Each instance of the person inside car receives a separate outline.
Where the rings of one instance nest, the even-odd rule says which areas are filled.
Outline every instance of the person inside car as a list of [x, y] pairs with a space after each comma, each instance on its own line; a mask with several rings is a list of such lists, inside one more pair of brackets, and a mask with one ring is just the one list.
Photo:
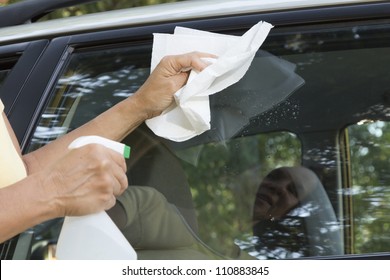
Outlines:
[[[312, 190], [318, 185], [317, 178], [311, 171], [303, 167], [283, 167], [272, 170], [263, 180], [258, 187], [255, 199], [253, 210], [253, 222], [256, 223], [260, 221], [269, 221], [274, 222], [284, 217], [287, 213], [298, 205], [300, 201], [303, 201]], [[296, 174], [296, 177], [301, 178], [294, 181], [292, 174]], [[304, 183], [299, 183], [301, 181]]]
[[259, 185], [254, 202], [252, 221], [253, 238], [251, 237], [251, 245], [246, 250], [254, 257], [271, 259], [294, 258], [315, 255], [332, 255], [341, 253], [341, 238], [337, 224], [337, 220], [332, 206], [321, 182], [313, 171], [302, 166], [282, 167], [272, 170]]
[[126, 173], [126, 163], [122, 156], [115, 152], [100, 145], [93, 144], [69, 151], [68, 146], [72, 141], [80, 136], [91, 135], [98, 135], [113, 140], [120, 141], [147, 119], [158, 115], [171, 104], [175, 92], [186, 83], [188, 76], [188, 69], [192, 68], [201, 72], [207, 65], [200, 57], [215, 57], [209, 54], [194, 52], [186, 54], [166, 57], [162, 59], [160, 63], [139, 90], [133, 95], [104, 112], [91, 121], [41, 148], [26, 155], [22, 155], [14, 133], [3, 111], [4, 105], [0, 102], [1, 115], [0, 120], [0, 222], [2, 226], [0, 232], [0, 243], [33, 226], [50, 219], [66, 216], [80, 216], [109, 209], [116, 203], [116, 197], [123, 193], [128, 184]]

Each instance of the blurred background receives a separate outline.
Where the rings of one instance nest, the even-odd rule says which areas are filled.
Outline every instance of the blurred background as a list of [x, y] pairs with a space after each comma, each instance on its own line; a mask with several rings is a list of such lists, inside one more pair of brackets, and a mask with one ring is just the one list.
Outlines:
[[[167, 3], [185, 1], [183, 0], [101, 0], [94, 3], [81, 4], [79, 5], [61, 9], [55, 11], [41, 18], [39, 21], [49, 20], [51, 19], [82, 15], [85, 14], [114, 10], [134, 7]], [[0, 0], [0, 7], [19, 2], [25, 1], [27, 0]]]

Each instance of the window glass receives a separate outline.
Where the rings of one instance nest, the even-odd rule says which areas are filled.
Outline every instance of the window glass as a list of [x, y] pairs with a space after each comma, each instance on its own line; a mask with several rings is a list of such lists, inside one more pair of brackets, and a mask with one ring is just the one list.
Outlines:
[[390, 180], [389, 167], [390, 149], [389, 145], [390, 141], [390, 126], [388, 122], [380, 121], [376, 121], [370, 123], [355, 125], [348, 127], [348, 133], [350, 141], [351, 162], [352, 174], [352, 186], [350, 191], [352, 192], [353, 220], [353, 249], [355, 253], [385, 252], [390, 250], [390, 242], [387, 236], [390, 226]]
[[[225, 142], [213, 143], [195, 147], [178, 153], [186, 162], [183, 166], [188, 178], [193, 197], [199, 225], [199, 236], [208, 245], [226, 256], [237, 257], [239, 252], [238, 248], [248, 236], [252, 235], [253, 216], [252, 211], [256, 202], [256, 193], [263, 178], [273, 169], [282, 166], [294, 166], [300, 164], [300, 143], [296, 136], [287, 132], [278, 132], [237, 138]], [[189, 153], [194, 154], [189, 158]]]
[[147, 77], [149, 73], [148, 53], [141, 46], [138, 48], [121, 48], [105, 50], [87, 51], [81, 51], [73, 54], [69, 64], [59, 79], [56, 85], [55, 91], [42, 116], [30, 145], [29, 150], [33, 150], [80, 126], [111, 107], [118, 102], [134, 93]]
[[[137, 251], [139, 259], [162, 258], [185, 259], [225, 258], [274, 259], [340, 255], [361, 252], [390, 251], [383, 246], [386, 238], [378, 227], [386, 228], [388, 223], [384, 221], [387, 197], [384, 193], [387, 175], [385, 150], [388, 133], [386, 123], [389, 119], [389, 95], [390, 33], [388, 24], [358, 25], [343, 24], [342, 26], [308, 26], [304, 28], [275, 28], [255, 58], [245, 77], [238, 83], [210, 97], [211, 130], [184, 142], [175, 142], [159, 138], [143, 124], [123, 141], [132, 146], [132, 154], [127, 163], [130, 188], [118, 201], [116, 208], [108, 212]], [[62, 73], [38, 125], [29, 149], [35, 149], [92, 119], [97, 115], [135, 92], [148, 76], [151, 49], [149, 45], [124, 45], [75, 50]], [[60, 220], [38, 231], [37, 239], [51, 240], [55, 243], [61, 224]], [[349, 126], [368, 119], [378, 122], [361, 126]], [[138, 213], [139, 220], [127, 220], [130, 213]], [[350, 137], [339, 138], [347, 126]], [[143, 206], [143, 210], [133, 208], [138, 204]], [[368, 206], [369, 212], [361, 211]]]
[[[237, 256], [239, 246], [234, 243], [234, 238], [241, 239], [250, 233], [251, 211], [261, 177], [275, 167], [284, 165], [291, 166], [299, 164], [300, 158], [300, 143], [295, 134], [286, 131], [234, 138], [232, 136], [242, 129], [243, 124], [240, 119], [232, 129], [218, 128], [217, 141], [196, 142], [185, 147], [159, 139], [144, 126], [124, 140], [132, 146], [132, 158], [128, 163], [129, 184], [155, 187], [159, 193], [179, 210], [180, 215], [185, 218], [185, 225], [194, 239], [201, 241], [200, 245], [195, 242], [192, 246], [201, 246], [201, 253], [215, 257]], [[83, 51], [74, 53], [69, 63], [58, 81], [55, 91], [42, 116], [29, 148], [33, 150], [51, 141], [90, 120], [116, 103], [134, 93], [149, 74], [148, 62], [150, 59], [145, 50], [125, 47], [107, 50]], [[46, 234], [55, 241], [61, 226], [61, 219], [51, 222], [49, 231], [46, 223], [35, 228], [37, 232], [42, 232], [42, 236], [37, 234], [39, 240]], [[219, 106], [218, 100], [214, 100], [213, 106]], [[257, 113], [254, 104], [251, 114]], [[216, 216], [210, 216], [210, 211], [215, 212]], [[216, 217], [223, 223], [215, 223]], [[230, 100], [224, 99], [225, 104]], [[220, 121], [227, 121], [221, 117]], [[128, 202], [126, 197], [122, 200]], [[228, 231], [228, 225], [232, 225]]]

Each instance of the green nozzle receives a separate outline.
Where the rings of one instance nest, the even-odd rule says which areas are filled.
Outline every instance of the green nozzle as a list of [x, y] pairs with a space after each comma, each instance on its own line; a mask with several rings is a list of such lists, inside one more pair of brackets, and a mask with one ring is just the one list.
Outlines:
[[131, 150], [130, 146], [125, 145], [124, 148], [124, 154], [123, 154], [125, 159], [129, 159], [130, 158], [130, 154]]

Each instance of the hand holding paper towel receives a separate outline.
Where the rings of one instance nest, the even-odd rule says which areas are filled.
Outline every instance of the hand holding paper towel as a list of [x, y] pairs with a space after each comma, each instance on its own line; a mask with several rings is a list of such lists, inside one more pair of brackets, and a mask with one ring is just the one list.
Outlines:
[[160, 116], [147, 120], [146, 123], [155, 134], [174, 141], [185, 141], [210, 129], [210, 116], [209, 95], [216, 93], [239, 81], [244, 76], [250, 65], [257, 51], [266, 38], [270, 30], [274, 26], [265, 22], [259, 22], [241, 37], [236, 36], [216, 34], [208, 32], [179, 27], [176, 28], [174, 34], [154, 34], [154, 40], [151, 65], [151, 72], [165, 55], [173, 55], [196, 51], [210, 53], [219, 56], [213, 63], [200, 73], [192, 72], [186, 85], [174, 94], [176, 103], [167, 108]]

